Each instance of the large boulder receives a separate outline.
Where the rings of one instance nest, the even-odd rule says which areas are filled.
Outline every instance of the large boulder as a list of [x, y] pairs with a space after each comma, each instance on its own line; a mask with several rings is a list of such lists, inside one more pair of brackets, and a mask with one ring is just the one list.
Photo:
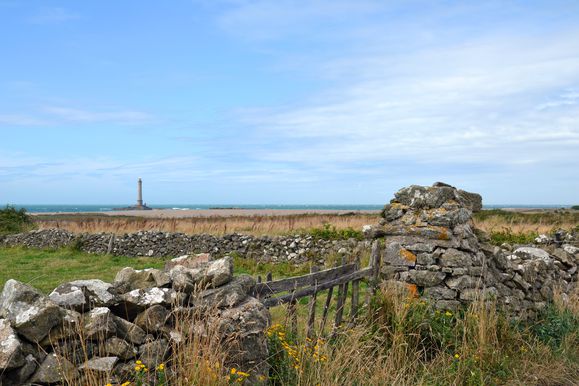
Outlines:
[[63, 308], [72, 309], [81, 312], [86, 311], [95, 307], [108, 307], [118, 302], [118, 298], [115, 290], [112, 284], [96, 279], [94, 280], [79, 280], [66, 283], [60, 285], [49, 295], [50, 299]]
[[0, 316], [9, 320], [13, 328], [21, 335], [31, 342], [38, 342], [48, 335], [52, 327], [61, 323], [64, 313], [62, 309], [45, 295], [32, 287], [18, 281], [11, 279], [5, 283], [4, 289], [0, 298]]

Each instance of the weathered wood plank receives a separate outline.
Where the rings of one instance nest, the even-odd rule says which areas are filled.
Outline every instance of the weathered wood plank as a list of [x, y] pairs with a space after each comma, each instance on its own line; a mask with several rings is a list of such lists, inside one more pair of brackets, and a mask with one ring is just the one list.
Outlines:
[[266, 297], [277, 293], [291, 290], [297, 288], [311, 285], [314, 280], [320, 283], [324, 281], [329, 281], [337, 278], [343, 275], [348, 274], [356, 270], [355, 264], [349, 264], [337, 267], [301, 276], [283, 279], [275, 281], [269, 281], [265, 283], [257, 283], [253, 288], [252, 292], [254, 296], [259, 295]]
[[289, 319], [290, 331], [293, 336], [293, 337], [297, 337], [298, 329], [297, 305], [297, 303], [295, 299], [289, 302], [288, 307], [288, 314], [287, 314]]
[[375, 240], [372, 244], [370, 263], [369, 268], [373, 271], [368, 282], [368, 287], [366, 297], [366, 304], [368, 305], [371, 299], [374, 295], [376, 291], [378, 285], [378, 281], [380, 272], [380, 245], [378, 240]]
[[326, 300], [323, 311], [322, 319], [320, 325], [320, 334], [321, 336], [324, 332], [325, 327], [329, 311], [329, 309], [331, 302], [333, 291], [333, 287], [329, 287], [327, 295]]
[[[352, 295], [351, 299], [350, 318], [350, 326], [353, 325], [356, 319], [358, 311], [359, 301], [359, 291], [360, 281], [356, 280], [352, 282]], [[359, 255], [356, 260], [356, 265], [358, 268], [360, 264], [360, 260]]]
[[366, 268], [361, 270], [353, 272], [335, 279], [319, 283], [316, 287], [312, 286], [298, 289], [295, 292], [277, 297], [271, 297], [264, 300], [264, 305], [267, 307], [271, 307], [291, 301], [293, 299], [297, 299], [314, 294], [314, 293], [322, 291], [338, 285], [342, 285], [345, 283], [371, 276], [372, 272], [373, 272], [371, 268]]
[[[308, 317], [306, 331], [306, 337], [312, 338], [315, 334], [315, 313], [317, 297], [317, 292], [314, 292], [311, 298], [310, 296]], [[315, 266], [311, 266], [311, 273], [315, 273], [319, 271], [319, 267]], [[317, 285], [317, 280], [314, 278], [312, 284], [315, 288]]]

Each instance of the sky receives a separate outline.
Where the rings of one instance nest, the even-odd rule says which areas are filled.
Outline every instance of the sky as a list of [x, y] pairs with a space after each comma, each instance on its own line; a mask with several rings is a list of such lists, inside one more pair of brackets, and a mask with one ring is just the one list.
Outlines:
[[149, 205], [175, 203], [228, 204], [386, 204], [398, 189], [412, 184], [429, 185], [439, 180], [482, 195], [484, 204], [579, 204], [579, 1], [552, 1], [288, 0], [262, 1], [238, 0], [104, 1], [0, 0], [0, 204], [98, 204], [134, 202], [137, 177], [143, 179], [145, 200]]

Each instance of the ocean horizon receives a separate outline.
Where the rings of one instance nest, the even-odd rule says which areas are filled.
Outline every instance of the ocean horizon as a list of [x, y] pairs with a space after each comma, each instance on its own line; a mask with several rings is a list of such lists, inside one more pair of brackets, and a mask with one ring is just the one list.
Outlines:
[[[349, 210], [353, 211], [364, 210], [379, 210], [383, 208], [384, 204], [361, 204], [363, 205], [355, 204], [161, 204], [157, 205], [149, 205], [154, 209], [191, 210], [224, 209], [264, 209], [287, 210]], [[68, 204], [5, 204], [1, 206], [9, 205], [17, 209], [25, 208], [27, 212], [34, 213], [55, 213], [110, 212], [115, 210], [115, 208], [122, 208], [132, 205], [130, 204]], [[553, 205], [531, 204], [527, 205], [519, 204], [491, 204], [487, 205], [483, 205], [483, 209], [522, 208], [551, 209], [564, 208], [568, 208], [572, 205]]]

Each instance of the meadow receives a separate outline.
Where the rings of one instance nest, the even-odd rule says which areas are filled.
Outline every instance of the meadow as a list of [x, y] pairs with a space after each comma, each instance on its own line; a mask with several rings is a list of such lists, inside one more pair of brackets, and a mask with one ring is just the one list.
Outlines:
[[[535, 320], [519, 321], [510, 318], [492, 303], [477, 301], [457, 312], [436, 309], [426, 301], [414, 298], [394, 287], [382, 286], [369, 304], [363, 307], [354, 325], [340, 329], [332, 339], [328, 339], [329, 325], [324, 334], [309, 340], [304, 333], [308, 309], [305, 301], [298, 304], [298, 335], [294, 334], [288, 326], [287, 311], [283, 306], [271, 308], [272, 323], [267, 332], [270, 352], [270, 369], [268, 384], [273, 385], [499, 385], [574, 385], [579, 378], [579, 291], [565, 297], [558, 293], [553, 302]], [[33, 224], [22, 222], [22, 228], [55, 226], [76, 231], [131, 232], [142, 228], [185, 232], [279, 234], [306, 232], [328, 237], [344, 237], [364, 224], [377, 222], [377, 216], [361, 215], [338, 216], [320, 215], [303, 215], [290, 217], [257, 218], [153, 219], [94, 217], [82, 217], [51, 219], [35, 218]], [[0, 272], [0, 286], [10, 277], [29, 283], [47, 294], [60, 283], [76, 279], [97, 278], [111, 282], [118, 270], [125, 266], [161, 268], [167, 259], [92, 255], [69, 248], [54, 250], [37, 250], [18, 248], [0, 248], [0, 259], [4, 267]], [[200, 385], [249, 384], [243, 374], [252, 370], [223, 368], [223, 351], [214, 341], [193, 341], [174, 352], [169, 361], [177, 364], [177, 371], [170, 376], [164, 368], [152, 369], [145, 375], [137, 363], [130, 383], [137, 386], [146, 376], [162, 385], [184, 385], [191, 381]], [[495, 243], [525, 240], [561, 228], [569, 230], [577, 229], [579, 214], [575, 211], [536, 213], [516, 213], [501, 211], [484, 211], [475, 216], [476, 226], [486, 231]], [[309, 273], [310, 264], [259, 263], [234, 255], [235, 274], [262, 275], [272, 271], [274, 279]], [[205, 368], [206, 363], [215, 363], [215, 367]], [[89, 385], [103, 385], [100, 379]], [[328, 259], [326, 265], [333, 266], [333, 259]], [[362, 266], [368, 263], [365, 255]], [[182, 365], [193, 363], [200, 366]]]

